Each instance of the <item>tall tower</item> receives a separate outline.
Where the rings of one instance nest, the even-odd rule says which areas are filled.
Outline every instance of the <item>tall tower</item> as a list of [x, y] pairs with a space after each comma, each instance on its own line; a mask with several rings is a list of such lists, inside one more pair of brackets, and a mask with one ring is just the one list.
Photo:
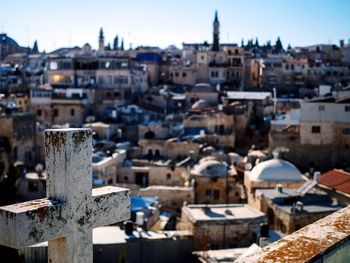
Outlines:
[[219, 23], [217, 11], [215, 11], [215, 16], [213, 24], [213, 42], [212, 51], [219, 51], [219, 31], [220, 23]]
[[101, 27], [99, 34], [99, 50], [104, 50], [104, 35], [103, 30]]

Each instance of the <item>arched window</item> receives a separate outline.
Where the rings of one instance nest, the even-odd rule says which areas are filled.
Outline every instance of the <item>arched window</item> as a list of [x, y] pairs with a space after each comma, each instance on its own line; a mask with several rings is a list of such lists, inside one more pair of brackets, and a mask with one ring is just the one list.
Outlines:
[[156, 159], [160, 158], [160, 153], [159, 149], [156, 149], [155, 152], [155, 158], [158, 158]]
[[155, 133], [149, 130], [149, 131], [146, 132], [144, 136], [145, 139], [154, 139], [155, 137]]
[[153, 151], [154, 150], [150, 149], [149, 148], [147, 156], [149, 160], [153, 159]]

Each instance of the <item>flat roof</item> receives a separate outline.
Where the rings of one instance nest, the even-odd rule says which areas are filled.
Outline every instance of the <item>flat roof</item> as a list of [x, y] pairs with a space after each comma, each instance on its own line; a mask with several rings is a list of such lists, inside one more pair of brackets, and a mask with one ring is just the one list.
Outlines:
[[256, 191], [256, 195], [262, 195], [269, 199], [281, 198], [285, 198], [290, 197], [300, 196], [299, 192], [298, 194], [295, 189], [287, 188], [283, 188], [281, 193], [275, 189], [257, 189]]
[[267, 99], [267, 98], [272, 96], [273, 95], [269, 92], [252, 92], [234, 91], [230, 91], [228, 92], [227, 93], [227, 97], [228, 99], [247, 100], [262, 100]]
[[[303, 209], [301, 212], [297, 212], [298, 214], [302, 214], [321, 213], [325, 213], [330, 212], [328, 213], [334, 212], [344, 207], [339, 206], [334, 206], [330, 204], [319, 202], [321, 203], [303, 204]], [[284, 212], [290, 214], [292, 214], [292, 205], [276, 205], [278, 209], [279, 209]]]
[[217, 205], [189, 205], [183, 207], [183, 212], [187, 213], [187, 214], [192, 222], [205, 221], [230, 221], [250, 219], [260, 219], [258, 218], [265, 219], [265, 214], [261, 212], [246, 204], [219, 204]]

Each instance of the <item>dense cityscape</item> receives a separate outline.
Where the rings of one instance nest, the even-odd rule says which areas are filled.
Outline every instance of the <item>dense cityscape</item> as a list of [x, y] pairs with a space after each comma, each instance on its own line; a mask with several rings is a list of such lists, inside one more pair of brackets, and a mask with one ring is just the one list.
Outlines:
[[[123, 36], [116, 34], [112, 43], [107, 43], [103, 27], [96, 33], [96, 50], [88, 43], [82, 46], [61, 47], [49, 53], [41, 49], [39, 39], [30, 48], [19, 45], [9, 32], [0, 34], [0, 206], [0, 253], [9, 258], [7, 262], [47, 262], [48, 256], [54, 263], [58, 253], [69, 254], [49, 241], [66, 235], [58, 229], [56, 237], [48, 229], [59, 224], [60, 216], [50, 217], [50, 208], [38, 213], [10, 208], [12, 204], [34, 204], [32, 200], [48, 200], [50, 207], [56, 207], [53, 201], [54, 184], [63, 179], [51, 179], [61, 173], [54, 168], [61, 169], [64, 176], [87, 167], [96, 204], [98, 189], [118, 189], [130, 195], [128, 200], [106, 202], [104, 211], [127, 211], [131, 217], [104, 212], [97, 216], [108, 218], [97, 222], [90, 239], [93, 262], [343, 262], [349, 261], [350, 205], [350, 40], [339, 39], [338, 43], [292, 46], [277, 35], [275, 39], [261, 43], [258, 38], [243, 40], [239, 43], [224, 42], [220, 33], [220, 13], [213, 11], [212, 27], [207, 30], [212, 40], [195, 43], [184, 42], [181, 48], [171, 45], [166, 48], [151, 46], [126, 47]], [[54, 138], [56, 131], [74, 139], [70, 145], [67, 139], [62, 140], [63, 147], [80, 147], [79, 154], [89, 153], [88, 146], [92, 141], [92, 155], [86, 165], [81, 158], [71, 155], [62, 161], [57, 152], [62, 151]], [[9, 212], [18, 224], [28, 225], [28, 232], [10, 232]], [[79, 192], [85, 181], [75, 174], [74, 180], [65, 179]], [[82, 227], [90, 224], [86, 214], [75, 221], [65, 221], [64, 225], [77, 223]], [[82, 130], [88, 138], [87, 143], [75, 139]], [[87, 262], [88, 255], [81, 253], [80, 258], [76, 262]]]

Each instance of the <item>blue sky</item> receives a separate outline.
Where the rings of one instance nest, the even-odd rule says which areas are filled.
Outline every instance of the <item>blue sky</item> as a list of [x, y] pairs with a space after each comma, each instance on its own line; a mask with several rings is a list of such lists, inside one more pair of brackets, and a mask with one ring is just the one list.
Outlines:
[[215, 10], [218, 10], [220, 23], [221, 42], [229, 42], [240, 43], [241, 39], [248, 39], [258, 37], [260, 44], [270, 40], [274, 42], [279, 35], [285, 47], [289, 43], [296, 46], [324, 43], [339, 43], [339, 39], [343, 39], [347, 42], [350, 37], [350, 1], [346, 0], [199, 0], [69, 0], [55, 1], [51, 0], [5, 0], [0, 2], [0, 30], [12, 37], [22, 46], [33, 45], [34, 40], [38, 39], [39, 49], [49, 51], [64, 46], [82, 45], [87, 42], [96, 48], [99, 28], [103, 27], [105, 35], [105, 41], [112, 43], [116, 34], [125, 38], [125, 46], [152, 45], [163, 47], [174, 44], [181, 48], [181, 42], [202, 42], [206, 40], [212, 43], [212, 24]]

